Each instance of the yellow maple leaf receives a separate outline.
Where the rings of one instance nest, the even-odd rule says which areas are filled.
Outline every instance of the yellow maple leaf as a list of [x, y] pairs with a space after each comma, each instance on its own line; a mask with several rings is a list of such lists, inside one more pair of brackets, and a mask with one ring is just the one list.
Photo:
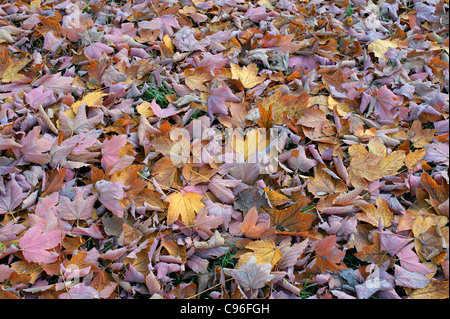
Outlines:
[[5, 70], [1, 77], [1, 81], [4, 83], [8, 83], [16, 81], [21, 79], [26, 78], [26, 76], [17, 72], [21, 71], [29, 61], [25, 59], [23, 60], [17, 61], [13, 61]]
[[394, 218], [392, 212], [391, 212], [387, 203], [383, 198], [377, 198], [376, 202], [377, 208], [373, 205], [364, 205], [360, 206], [360, 207], [364, 213], [359, 213], [356, 215], [358, 219], [366, 222], [374, 226], [378, 227], [380, 220], [384, 227], [389, 227], [392, 225], [391, 221]]
[[255, 252], [249, 252], [242, 255], [241, 256], [238, 263], [237, 268], [241, 265], [245, 263], [253, 256], [257, 259], [257, 264], [261, 264], [268, 263], [275, 265], [279, 261], [281, 257], [281, 253], [280, 249], [276, 248], [276, 246], [273, 240], [260, 240], [251, 242], [244, 247], [252, 250]]
[[420, 149], [413, 152], [410, 152], [406, 155], [405, 160], [405, 166], [409, 169], [411, 169], [415, 167], [418, 163], [418, 162], [424, 158], [426, 153], [426, 149], [424, 148], [425, 149]]
[[204, 196], [197, 193], [191, 192], [187, 192], [183, 194], [181, 193], [174, 193], [168, 196], [165, 200], [170, 203], [168, 210], [167, 219], [167, 223], [170, 224], [174, 223], [180, 216], [183, 223], [188, 226], [193, 225], [196, 215], [204, 206], [204, 205], [201, 201]]
[[398, 47], [398, 45], [397, 41], [377, 39], [369, 44], [368, 47], [369, 52], [373, 52], [377, 58], [387, 60], [389, 59], [385, 57], [385, 53], [391, 48], [395, 48], [394, 49]]
[[[349, 154], [351, 155], [350, 164], [350, 173], [354, 174], [356, 177], [363, 178], [373, 182], [384, 176], [383, 174], [377, 165], [380, 161], [380, 158], [374, 154], [370, 153], [361, 145], [356, 144], [349, 147]], [[354, 185], [356, 187], [360, 185]]]
[[76, 113], [77, 113], [79, 106], [84, 103], [89, 107], [101, 107], [103, 102], [103, 97], [107, 96], [108, 94], [109, 93], [104, 93], [100, 91], [95, 91], [90, 93], [89, 93], [80, 101], [78, 101], [72, 104], [72, 110]]
[[242, 69], [237, 65], [231, 62], [230, 66], [231, 66], [232, 79], [240, 80], [242, 84], [245, 88], [250, 89], [261, 83], [265, 80], [265, 76], [258, 76], [258, 69], [255, 63], [248, 66], [244, 66]]
[[378, 167], [384, 175], [391, 175], [395, 176], [400, 168], [403, 166], [405, 158], [405, 152], [403, 151], [395, 151], [390, 154], [382, 159], [378, 164]]
[[145, 116], [146, 118], [156, 116], [151, 108], [151, 104], [148, 102], [144, 102], [142, 103], [136, 107], [137, 112], [140, 114]]

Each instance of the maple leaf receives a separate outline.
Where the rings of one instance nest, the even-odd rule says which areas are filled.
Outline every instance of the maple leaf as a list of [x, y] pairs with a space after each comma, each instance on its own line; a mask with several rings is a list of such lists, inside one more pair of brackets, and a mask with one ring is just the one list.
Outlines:
[[205, 243], [204, 241], [200, 241], [194, 240], [193, 244], [196, 249], [208, 249], [223, 246], [225, 242], [225, 240], [216, 229], [214, 233]]
[[264, 190], [266, 193], [272, 206], [278, 206], [283, 205], [291, 201], [288, 197], [276, 191], [270, 190], [269, 187], [264, 188]]
[[389, 227], [393, 224], [391, 222], [393, 219], [393, 215], [386, 201], [381, 198], [377, 198], [376, 203], [377, 208], [373, 205], [363, 205], [359, 207], [365, 212], [363, 213], [359, 213], [356, 215], [358, 219], [369, 223], [377, 227], [381, 221], [384, 228]]
[[86, 283], [78, 283], [70, 288], [67, 293], [61, 293], [63, 294], [59, 295], [58, 299], [99, 299], [100, 297], [99, 292], [94, 288], [85, 284]]
[[[3, 72], [0, 73], [1, 77], [1, 81], [4, 83], [8, 83], [17, 81], [25, 78], [27, 77], [23, 74], [17, 73], [21, 70], [28, 64], [29, 60], [25, 59], [17, 61], [12, 61], [9, 56], [6, 59], [6, 67]], [[4, 61], [3, 57], [2, 59], [2, 63]]]
[[356, 187], [361, 185], [358, 181], [358, 178], [364, 178], [370, 181], [375, 181], [384, 176], [378, 166], [380, 159], [379, 157], [373, 154], [368, 152], [363, 146], [359, 145], [351, 145], [349, 148], [349, 153], [351, 153], [351, 156], [349, 168], [349, 177], [352, 183]]
[[211, 88], [209, 92], [209, 96], [207, 100], [208, 114], [211, 118], [214, 114], [218, 114], [227, 115], [228, 113], [228, 108], [225, 102], [240, 102], [240, 99], [236, 97], [228, 86], [224, 86], [216, 88]]
[[69, 197], [61, 196], [60, 201], [56, 208], [59, 214], [63, 219], [68, 220], [85, 220], [91, 218], [93, 213], [95, 203], [98, 198], [99, 194], [95, 194], [91, 196], [85, 196], [83, 189], [79, 188], [75, 188], [75, 195], [72, 202]]
[[232, 276], [244, 291], [247, 291], [264, 287], [264, 286], [275, 277], [270, 272], [273, 266], [269, 263], [261, 264], [257, 264], [257, 259], [252, 255], [247, 262], [242, 265], [239, 269], [234, 269], [224, 268], [224, 271], [227, 275]]
[[43, 165], [51, 161], [51, 157], [49, 154], [45, 154], [45, 152], [49, 151], [52, 145], [52, 141], [44, 138], [44, 137], [39, 138], [39, 134], [41, 130], [41, 126], [36, 126], [23, 138], [20, 143], [23, 147], [19, 150], [23, 155], [23, 159], [29, 162], [38, 164]]
[[415, 243], [411, 243], [401, 249], [397, 254], [397, 256], [400, 261], [401, 266], [405, 269], [412, 272], [418, 272], [424, 275], [431, 273], [431, 271], [426, 265], [421, 263], [419, 258], [418, 256], [412, 249], [415, 245]]
[[196, 217], [194, 221], [193, 227], [197, 232], [202, 239], [207, 239], [213, 235], [212, 229], [216, 228], [224, 222], [224, 216], [208, 215], [208, 210], [205, 208], [201, 208], [198, 212]]
[[101, 150], [102, 158], [101, 162], [103, 169], [107, 169], [116, 163], [119, 159], [119, 151], [127, 142], [127, 137], [124, 135], [117, 135], [108, 139], [104, 139], [103, 146]]
[[4, 191], [0, 191], [0, 214], [4, 214], [12, 211], [18, 207], [22, 202], [25, 196], [22, 189], [15, 179], [11, 179], [6, 185]]
[[173, 163], [171, 159], [166, 156], [155, 163], [151, 170], [152, 174], [157, 182], [163, 187], [168, 187], [166, 188], [175, 187], [179, 187], [176, 185], [181, 185], [180, 173], [177, 167]]
[[379, 234], [375, 232], [372, 233], [373, 237], [373, 241], [372, 239], [373, 244], [371, 245], [366, 246], [363, 250], [358, 252], [354, 254], [355, 257], [363, 261], [369, 261], [377, 265], [381, 265], [385, 263], [385, 262], [389, 260], [389, 256], [386, 251], [382, 251], [380, 247], [380, 245]]
[[430, 198], [436, 202], [438, 204], [440, 204], [444, 202], [448, 199], [448, 191], [445, 190], [444, 185], [440, 185], [436, 183], [436, 182], [428, 173], [424, 172], [423, 172], [420, 179], [420, 183], [425, 189], [430, 196]]
[[276, 92], [269, 96], [262, 99], [261, 104], [267, 111], [272, 104], [274, 124], [280, 125], [287, 124], [291, 122], [296, 122], [303, 114], [303, 110], [307, 108], [309, 104], [309, 96], [307, 92], [302, 92], [299, 96], [293, 95], [287, 95], [282, 93], [282, 90], [277, 90]]
[[395, 234], [388, 230], [384, 230], [386, 231], [381, 232], [379, 237], [380, 241], [380, 249], [387, 252], [392, 256], [394, 256], [413, 239], [409, 238], [406, 238], [402, 236]]
[[405, 157], [405, 165], [408, 169], [412, 169], [413, 168], [425, 157], [427, 150], [425, 149], [421, 149], [411, 152], [409, 152]]
[[309, 239], [308, 238], [302, 241], [303, 242], [293, 244], [290, 246], [282, 245], [282, 243], [280, 244], [280, 248], [281, 256], [278, 262], [278, 266], [280, 270], [281, 269], [288, 268], [294, 266], [307, 247], [309, 243]]
[[315, 171], [314, 178], [310, 178], [307, 186], [309, 191], [314, 195], [319, 196], [344, 192], [346, 189], [345, 183], [341, 180], [336, 179], [324, 170], [325, 166], [319, 165]]
[[230, 64], [232, 76], [232, 79], [240, 80], [244, 88], [250, 89], [261, 83], [265, 80], [265, 76], [258, 76], [258, 69], [255, 63], [248, 66], [245, 66], [241, 69], [237, 64], [231, 63]]
[[384, 54], [391, 48], [395, 48], [399, 47], [397, 42], [392, 40], [388, 40], [376, 39], [375, 41], [371, 42], [368, 46], [369, 53], [370, 52], [374, 52], [375, 56], [381, 59], [387, 60], [387, 58]]
[[164, 109], [159, 106], [156, 102], [155, 98], [150, 104], [150, 106], [154, 114], [159, 118], [165, 118], [170, 117], [179, 113], [186, 110], [188, 107], [183, 108], [181, 109], [177, 109], [174, 105], [170, 104], [165, 108]]
[[415, 272], [411, 272], [405, 269], [398, 265], [395, 265], [395, 283], [400, 286], [405, 287], [416, 289], [424, 288], [430, 283], [431, 279], [422, 274]]
[[226, 180], [217, 178], [213, 177], [208, 185], [208, 189], [219, 199], [224, 203], [232, 203], [236, 200], [235, 199], [234, 195], [230, 188], [235, 187], [241, 183], [241, 181], [239, 180]]
[[336, 246], [336, 235], [331, 235], [319, 241], [315, 245], [315, 252], [317, 256], [315, 260], [314, 267], [317, 267], [321, 273], [325, 273], [327, 269], [332, 272], [340, 270], [346, 268], [337, 264], [341, 262], [345, 255], [345, 252], [339, 250]]
[[423, 159], [424, 160], [428, 162], [431, 162], [439, 164], [449, 165], [449, 145], [445, 143], [433, 143], [431, 144], [426, 146], [426, 153]]
[[0, 150], [4, 150], [11, 149], [20, 148], [23, 146], [11, 139], [1, 137], [0, 140]]
[[374, 107], [374, 114], [378, 116], [383, 120], [392, 121], [394, 115], [392, 111], [395, 107], [399, 105], [399, 99], [392, 91], [388, 89], [386, 85], [383, 85], [378, 91], [377, 89], [376, 100]]
[[103, 180], [101, 180], [95, 183], [95, 187], [99, 193], [99, 201], [108, 209], [116, 215], [121, 218], [123, 217], [124, 209], [120, 201], [126, 197], [126, 194], [124, 190], [125, 186], [119, 181], [114, 182], [110, 182]]
[[277, 248], [273, 240], [260, 240], [251, 242], [245, 246], [246, 249], [250, 249], [255, 252], [249, 252], [244, 254], [240, 256], [239, 261], [236, 268], [238, 268], [245, 263], [253, 256], [257, 259], [257, 264], [262, 264], [269, 263], [273, 265], [277, 264], [281, 257], [281, 252], [279, 248]]
[[385, 157], [381, 159], [379, 163], [378, 162], [378, 167], [383, 174], [386, 175], [393, 175], [395, 176], [399, 170], [403, 167], [405, 159], [405, 152], [403, 151], [393, 151], [392, 153]]
[[301, 146], [296, 149], [290, 151], [289, 154], [290, 155], [287, 159], [287, 163], [290, 169], [299, 170], [303, 172], [307, 172], [312, 168], [318, 164], [317, 160], [308, 158], [306, 155], [306, 148]]
[[56, 251], [47, 251], [61, 244], [61, 232], [58, 230], [54, 230], [47, 232], [43, 232], [44, 227], [44, 223], [37, 223], [26, 231], [24, 235], [19, 239], [19, 245], [22, 250], [25, 259], [29, 262], [43, 263], [47, 264], [55, 261], [59, 255]]
[[91, 118], [87, 118], [86, 109], [86, 105], [82, 103], [79, 107], [75, 117], [73, 118], [61, 110], [59, 116], [60, 123], [59, 130], [64, 133], [64, 137], [68, 137], [73, 134], [86, 133], [90, 132], [98, 124], [99, 124], [103, 117], [103, 114], [97, 114]]
[[239, 232], [246, 237], [250, 239], [257, 239], [270, 228], [270, 220], [262, 222], [258, 222], [258, 213], [255, 207], [252, 207], [244, 218], [242, 222], [239, 227]]
[[442, 281], [432, 280], [426, 287], [418, 289], [412, 289], [408, 291], [407, 290], [408, 298], [409, 299], [449, 299], [449, 281]]
[[162, 38], [165, 34], [171, 35], [174, 33], [173, 29], [180, 29], [180, 26], [178, 22], [174, 17], [173, 15], [164, 15], [156, 18], [152, 19], [149, 21], [143, 21], [139, 22], [139, 27], [143, 29], [155, 30], [159, 30], [159, 36], [162, 40]]
[[199, 211], [204, 208], [204, 204], [202, 202], [203, 195], [197, 193], [191, 192], [187, 192], [183, 194], [181, 193], [174, 193], [167, 196], [166, 201], [169, 202], [169, 207], [167, 217], [167, 224], [171, 224], [175, 222], [180, 216], [182, 221], [185, 225], [190, 226], [194, 224], [196, 216]]
[[188, 87], [192, 90], [207, 91], [207, 87], [205, 86], [204, 82], [212, 80], [212, 76], [209, 74], [205, 72], [200, 68], [198, 68], [194, 70], [187, 70], [184, 72], [185, 76], [185, 82]]
[[293, 205], [283, 210], [274, 210], [269, 212], [271, 216], [271, 221], [272, 225], [282, 230], [287, 230], [293, 232], [299, 232], [306, 231], [310, 229], [315, 218], [315, 214], [304, 213], [300, 211], [311, 201], [306, 197], [301, 195], [297, 202]]
[[194, 166], [190, 163], [186, 164], [188, 165], [183, 166], [182, 173], [183, 177], [189, 185], [194, 186], [201, 183], [212, 183], [215, 178], [209, 179], [216, 174], [217, 170], [213, 169], [208, 165], [203, 165], [199, 167]]
[[97, 91], [89, 93], [87, 95], [83, 97], [83, 99], [72, 104], [71, 107], [73, 111], [75, 114], [77, 113], [79, 108], [82, 104], [86, 104], [86, 106], [91, 107], [102, 107], [103, 97], [107, 96], [108, 94], [109, 93], [104, 93], [100, 91]]

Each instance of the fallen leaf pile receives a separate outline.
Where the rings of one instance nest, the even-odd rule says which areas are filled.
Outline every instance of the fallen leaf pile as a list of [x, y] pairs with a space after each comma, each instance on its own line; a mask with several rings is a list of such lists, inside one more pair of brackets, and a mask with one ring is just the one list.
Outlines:
[[[428, 299], [449, 298], [449, 212], [449, 39], [448, 0], [178, 0], [82, 0], [13, 0], [0, 2], [0, 299], [194, 298], [231, 299], [259, 298], [368, 299]], [[216, 138], [218, 133], [232, 132], [233, 144]], [[266, 139], [268, 132], [277, 132], [275, 140]]]

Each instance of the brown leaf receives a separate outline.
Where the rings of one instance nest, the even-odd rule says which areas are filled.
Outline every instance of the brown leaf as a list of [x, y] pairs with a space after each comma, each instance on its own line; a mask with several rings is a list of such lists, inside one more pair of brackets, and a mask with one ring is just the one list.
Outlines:
[[297, 202], [297, 203], [283, 210], [279, 210], [275, 209], [269, 212], [271, 216], [271, 221], [272, 225], [279, 229], [286, 230], [293, 232], [299, 232], [306, 231], [310, 229], [315, 218], [315, 214], [306, 213], [300, 212], [310, 201], [308, 197], [302, 196]]
[[45, 193], [50, 194], [56, 191], [58, 191], [62, 188], [64, 180], [66, 173], [66, 168], [60, 169], [62, 170], [55, 169], [51, 171], [47, 174], [47, 180], [45, 184], [44, 191]]
[[[351, 145], [349, 148], [349, 153], [352, 152], [350, 161], [349, 172], [358, 178], [364, 178], [372, 182], [377, 180], [384, 176], [383, 172], [379, 169], [378, 164], [380, 162], [380, 158], [377, 156], [368, 152], [363, 146], [359, 145]], [[351, 179], [352, 185], [355, 179]], [[356, 187], [361, 185], [353, 185]], [[351, 178], [350, 174], [348, 178]]]
[[313, 178], [309, 178], [308, 189], [310, 192], [316, 196], [320, 196], [344, 192], [346, 189], [345, 183], [341, 180], [337, 179], [333, 177], [322, 169], [327, 167], [323, 165], [318, 165]]

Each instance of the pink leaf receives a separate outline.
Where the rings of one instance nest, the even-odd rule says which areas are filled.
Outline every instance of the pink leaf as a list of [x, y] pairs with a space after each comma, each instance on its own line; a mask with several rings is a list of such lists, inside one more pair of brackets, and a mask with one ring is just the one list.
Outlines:
[[174, 105], [170, 104], [164, 109], [161, 108], [156, 102], [156, 100], [153, 100], [150, 105], [153, 112], [157, 117], [162, 118], [166, 118], [177, 114], [181, 112], [186, 110], [188, 107], [183, 108], [181, 109], [177, 109]]
[[395, 234], [388, 230], [382, 232], [381, 231], [379, 236], [380, 240], [380, 248], [382, 251], [386, 251], [392, 256], [396, 255], [398, 252], [412, 240], [414, 239], [410, 238], [406, 238], [402, 236], [399, 236]]
[[80, 106], [76, 115], [75, 119], [72, 119], [63, 113], [62, 109], [59, 114], [60, 126], [59, 128], [61, 132], [63, 132], [65, 137], [71, 136], [72, 134], [87, 133], [89, 132], [102, 120], [103, 116], [101, 113], [96, 115], [91, 118], [87, 118], [86, 111], [86, 106], [83, 102]]
[[225, 217], [221, 216], [209, 216], [206, 208], [203, 208], [198, 212], [194, 222], [194, 229], [197, 231], [201, 238], [206, 239], [213, 235], [213, 232], [210, 230], [216, 228], [223, 223]]
[[60, 217], [66, 220], [85, 220], [91, 218], [96, 200], [98, 199], [98, 194], [91, 195], [85, 198], [83, 190], [80, 188], [75, 188], [75, 196], [72, 202], [68, 197], [61, 196], [60, 201], [56, 209], [59, 213]]
[[384, 85], [379, 89], [377, 90], [376, 101], [374, 108], [374, 114], [378, 116], [383, 120], [387, 120], [392, 121], [394, 114], [392, 110], [399, 105], [398, 98], [395, 94]]
[[22, 189], [15, 179], [11, 179], [6, 185], [5, 192], [0, 192], [0, 214], [2, 214], [13, 211], [16, 208], [22, 203], [24, 196]]
[[21, 140], [21, 144], [23, 147], [19, 150], [23, 155], [23, 159], [28, 162], [34, 163], [42, 165], [49, 163], [51, 160], [51, 156], [44, 153], [51, 149], [52, 143], [54, 141], [43, 138], [43, 137], [39, 138], [39, 134], [41, 129], [39, 126], [35, 126], [28, 134], [28, 135]]
[[119, 157], [119, 150], [127, 143], [127, 139], [126, 135], [116, 135], [109, 139], [105, 139], [103, 142], [103, 146], [101, 150], [102, 158], [101, 162], [103, 169], [107, 169], [118, 161]]
[[93, 44], [85, 47], [84, 52], [86, 57], [90, 59], [97, 60], [101, 58], [103, 54], [107, 54], [108, 55], [114, 52], [113, 48], [105, 44], [98, 42], [97, 42]]
[[426, 287], [430, 283], [431, 279], [420, 273], [416, 272], [411, 272], [406, 270], [399, 265], [395, 265], [395, 281], [396, 285], [409, 288], [418, 289]]
[[46, 263], [51, 263], [57, 260], [59, 254], [55, 252], [47, 250], [60, 245], [61, 241], [61, 232], [58, 230], [53, 230], [43, 234], [44, 223], [38, 223], [31, 227], [27, 231], [19, 241], [19, 245], [25, 258], [29, 262]]
[[0, 137], [0, 151], [10, 149], [21, 148], [22, 146], [22, 145], [18, 143], [11, 139]]
[[90, 286], [86, 286], [86, 284], [84, 283], [81, 283], [74, 285], [69, 291], [60, 295], [59, 295], [58, 299], [98, 299], [101, 297], [100, 296], [97, 290]]
[[114, 182], [110, 182], [102, 180], [95, 183], [95, 186], [98, 191], [100, 195], [99, 199], [102, 204], [108, 209], [116, 215], [121, 218], [123, 217], [124, 209], [119, 201], [120, 200], [125, 198], [126, 194], [124, 190], [125, 186], [119, 181]]
[[218, 114], [227, 115], [228, 113], [228, 108], [225, 102], [240, 102], [240, 99], [235, 96], [232, 92], [230, 88], [226, 86], [216, 88], [211, 88], [210, 95], [207, 100], [208, 106], [208, 115], [212, 118], [214, 114]]
[[180, 29], [180, 27], [177, 20], [175, 19], [173, 15], [163, 15], [163, 16], [155, 18], [149, 21], [143, 21], [138, 24], [139, 28], [153, 30], [160, 30], [159, 36], [160, 40], [165, 34], [171, 35], [174, 33], [173, 29]]
[[233, 193], [230, 189], [230, 188], [235, 187], [240, 184], [241, 180], [228, 180], [216, 178], [212, 178], [210, 183], [208, 186], [209, 190], [219, 199], [223, 202], [226, 203], [233, 203], [235, 199]]

